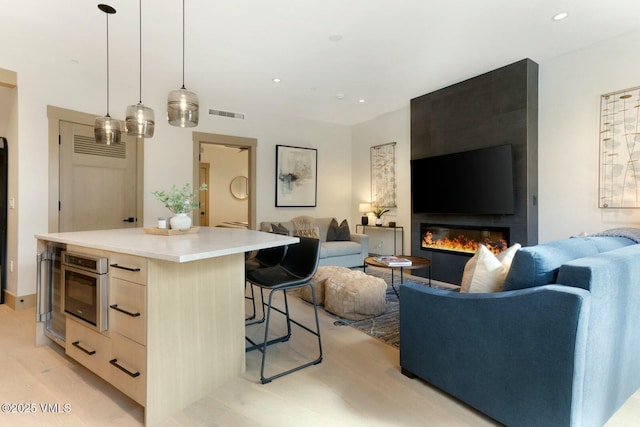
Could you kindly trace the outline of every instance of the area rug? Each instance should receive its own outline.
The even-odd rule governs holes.
[[[351,326],[389,345],[399,348],[400,343],[399,326],[399,298],[395,293],[391,285],[391,274],[385,271],[378,270],[373,268],[367,268],[366,273],[373,276],[382,278],[387,282],[385,313],[372,318],[360,320],[351,320],[332,315],[337,319],[333,324],[339,326]],[[404,279],[404,283],[411,282],[416,282],[428,286],[426,283],[411,276],[405,275]],[[436,283],[432,283],[432,287],[442,289],[450,290],[457,289],[454,287],[441,285]],[[395,274],[395,287],[399,290],[399,274]]]

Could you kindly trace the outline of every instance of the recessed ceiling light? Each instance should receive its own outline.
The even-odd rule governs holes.
[[[361,103],[365,103],[367,101],[365,99],[361,99],[357,102]]]
[[[338,42],[342,40],[343,38],[343,36],[339,34],[334,34],[329,36],[329,40],[332,42]]]
[[[274,78],[271,80],[275,83],[280,83],[281,81],[282,80],[278,78]]]
[[[339,94],[336,94],[336,98],[339,100],[343,100],[345,96],[345,95],[341,93],[337,93]]]
[[[568,12],[561,12],[554,15],[552,19],[555,21],[559,21],[563,20],[567,18],[569,14]]]

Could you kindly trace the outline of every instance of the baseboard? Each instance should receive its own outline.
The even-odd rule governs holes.
[[[33,294],[21,296],[17,296],[6,290],[4,292],[4,304],[16,311],[31,308],[36,306],[36,294]]]

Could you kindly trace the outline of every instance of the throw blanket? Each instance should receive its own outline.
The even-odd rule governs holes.
[[[637,243],[640,243],[640,228],[635,228],[626,227],[624,228],[617,228],[611,229],[598,233],[594,234],[594,236],[603,236],[620,237],[624,237],[632,240]]]

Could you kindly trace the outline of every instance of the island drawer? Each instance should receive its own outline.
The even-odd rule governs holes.
[[[67,317],[66,322],[66,339],[65,350],[66,354],[77,361],[96,374],[108,381],[109,381],[109,375],[108,362],[112,351],[110,338],[91,329]]]
[[[146,345],[146,286],[130,282],[117,278],[111,278],[109,286],[109,330],[119,333],[141,344]]]
[[[108,363],[111,369],[110,376],[110,382],[124,393],[143,406],[146,406],[146,347],[123,336],[117,333],[111,334],[112,344],[112,356]]]
[[[144,285],[146,285],[147,277],[147,260],[144,258],[131,255],[116,253],[109,253],[109,273],[111,278],[118,278]]]

